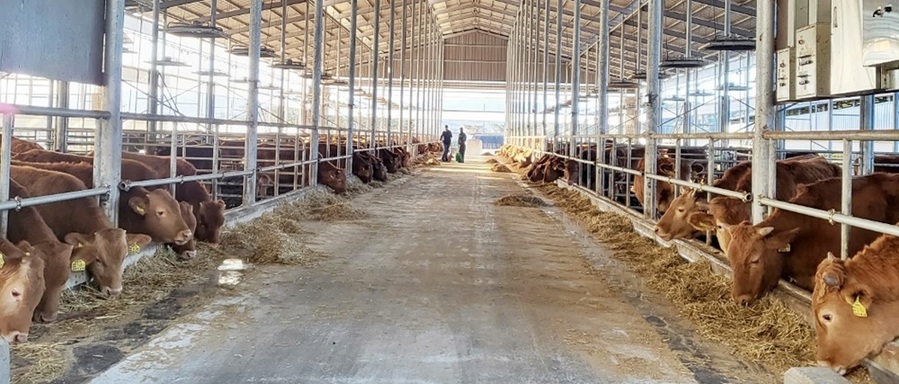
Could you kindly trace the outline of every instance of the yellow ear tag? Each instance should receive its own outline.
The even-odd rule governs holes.
[[[788,244],[786,246],[778,250],[779,253],[786,253],[791,251],[791,246],[792,245]]]
[[[861,317],[862,318],[867,317],[867,312],[865,306],[860,302],[859,297],[856,297],[856,299],[852,306],[853,315],[857,317]]]
[[[79,241],[76,247],[77,248],[83,247],[83,244],[80,242]]]
[[[132,254],[137,254],[141,250],[140,246],[136,243],[132,244],[131,244],[129,248],[129,253]]]
[[[71,266],[71,270],[75,272],[80,272],[85,270],[86,264],[83,260],[76,260],[74,261],[73,261]]]
[[[138,206],[135,206],[134,210],[139,214],[144,214],[145,212],[145,211],[142,207]]]
[[[0,253],[0,268],[2,268],[5,264],[5,255],[2,253]]]
[[[31,256],[30,252],[25,252],[24,254],[27,258],[27,256]]]

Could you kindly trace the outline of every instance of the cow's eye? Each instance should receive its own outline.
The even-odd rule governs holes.
[[[165,215],[165,211],[159,210],[158,212],[157,210],[157,215],[159,216],[163,216]]]
[[[826,314],[822,316],[823,320],[827,321],[825,322],[830,322],[832,320],[832,316],[830,314]]]
[[[18,289],[13,289],[11,292],[12,296],[15,298],[17,298],[21,296],[21,294]]]
[[[679,208],[678,211],[680,213],[684,213],[685,211],[685,209],[683,208]]]

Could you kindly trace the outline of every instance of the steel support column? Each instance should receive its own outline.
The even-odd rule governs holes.
[[[572,71],[571,79],[572,89],[571,112],[571,135],[569,141],[569,156],[574,158],[577,154],[576,149],[576,140],[575,136],[578,134],[579,112],[580,59],[581,54],[580,47],[581,0],[574,0],[574,18],[572,35],[573,39],[572,46]]]
[[[597,69],[596,75],[597,93],[598,100],[597,105],[597,116],[598,114],[596,161],[602,162],[604,158],[604,146],[603,135],[609,133],[609,110],[608,95],[609,73],[609,47],[611,42],[610,29],[610,0],[601,0],[600,11],[600,23],[599,30]],[[595,167],[595,180],[596,192],[601,195],[604,184],[603,176],[605,174],[600,167]]]
[[[0,202],[5,202],[11,199],[9,186],[11,177],[10,168],[14,119],[14,115],[10,114],[0,115],[0,128],[2,128],[2,138],[0,138]],[[6,237],[8,229],[8,211],[3,209],[0,213],[0,237]]]
[[[118,223],[118,214],[119,192],[117,186],[121,177],[121,158],[122,129],[121,110],[122,78],[122,67],[124,24],[124,0],[108,0],[106,6],[106,24],[104,66],[106,70],[104,78],[105,84],[104,91],[104,109],[109,112],[109,119],[102,122],[95,138],[95,158],[93,170],[94,187],[111,186],[108,198],[103,204],[106,214],[114,224]]]
[[[407,0],[402,0],[402,28],[401,41],[400,66],[399,103],[399,115],[398,130],[401,136],[405,135],[407,145],[412,144],[412,134],[407,135],[403,121],[404,100],[406,71],[406,64],[407,24]],[[414,155],[416,154],[416,148],[407,146],[407,150]]]
[[[860,115],[861,123],[860,125],[862,130],[873,130],[875,123],[875,99],[874,95],[865,95],[860,97]],[[874,172],[874,141],[860,141],[861,157],[861,175],[868,175]]]
[[[660,99],[661,83],[659,79],[660,65],[662,29],[662,22],[665,3],[661,0],[649,0],[648,5],[648,40],[646,77],[647,87],[645,107],[646,122],[644,128],[644,134],[649,135],[655,133],[661,122]],[[644,190],[644,217],[654,220],[656,207],[655,200],[656,181],[645,177]],[[644,174],[655,174],[657,157],[656,144],[653,138],[647,136],[644,159]]]
[[[350,42],[348,64],[348,115],[348,138],[346,146],[346,153],[350,155],[347,162],[347,172],[351,174],[354,149],[354,136],[355,124],[354,117],[355,101],[356,97],[355,93],[356,69],[356,59],[358,11],[358,0],[350,0],[351,11]]]
[[[377,147],[376,133],[378,124],[377,119],[378,78],[379,78],[378,68],[380,59],[380,20],[381,0],[374,0],[374,19],[372,27],[373,28],[372,59],[372,76],[371,117],[371,126],[370,145],[372,149]],[[318,6],[318,1],[315,5]]]
[[[763,137],[764,131],[773,129],[775,125],[775,109],[773,93],[774,59],[774,48],[775,38],[774,33],[775,11],[774,2],[757,2],[756,19],[756,110],[753,142],[752,173],[752,222],[756,224],[764,219],[766,207],[762,205],[758,198],[762,196],[775,196],[770,192],[774,185],[769,179],[769,171],[774,168],[768,143]]]
[[[543,98],[542,107],[542,115],[543,137],[541,150],[546,150],[546,139],[549,134],[547,128],[547,118],[546,110],[548,106],[548,65],[549,55],[548,51],[549,45],[550,5],[550,0],[542,0],[544,4],[543,56],[542,83]]]
[[[559,126],[561,122],[560,118],[561,90],[561,72],[562,32],[563,0],[558,0],[557,3],[556,34],[557,38],[556,39],[555,64],[556,68],[555,85],[555,96],[554,119],[553,150],[555,151],[559,140],[560,128]]]
[[[249,60],[247,110],[247,131],[245,143],[244,170],[251,171],[256,169],[257,159],[257,135],[259,119],[259,79],[262,13],[262,0],[251,0],[250,9]],[[256,172],[245,177],[243,193],[243,205],[254,205],[256,200]]]

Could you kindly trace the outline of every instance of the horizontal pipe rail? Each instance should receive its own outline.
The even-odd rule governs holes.
[[[202,181],[235,177],[241,177],[253,174],[255,171],[230,171],[232,172],[215,173],[199,175],[182,176],[178,176],[160,179],[155,179],[135,181],[125,180],[120,182],[118,188],[124,191],[128,191],[132,188],[164,185],[171,184],[178,184],[195,181]]]
[[[786,202],[779,201],[765,197],[758,198],[760,203],[771,207],[788,211],[825,220],[831,223],[846,224],[851,226],[869,230],[894,236],[899,236],[899,226],[893,225],[842,214],[835,210],[826,211]]]
[[[87,197],[99,196],[109,194],[111,188],[107,187],[96,188],[56,194],[44,196],[31,197],[23,199],[17,196],[8,201],[0,202],[0,210],[18,210],[22,208],[39,205],[77,199]]]
[[[855,141],[856,140],[895,141],[899,141],[899,130],[865,130],[861,131],[845,130],[833,131],[805,131],[801,132],[781,131],[767,131],[762,134],[764,138],[770,140],[841,140],[846,139]]]

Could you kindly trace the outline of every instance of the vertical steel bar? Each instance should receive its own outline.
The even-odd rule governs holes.
[[[561,99],[560,89],[561,83],[561,65],[562,33],[563,0],[557,0],[556,25],[556,35],[555,67],[556,71],[555,82],[555,96],[554,119],[554,130],[553,147],[554,151],[559,139],[560,129],[559,124],[561,123],[560,119]]]
[[[2,122],[2,137],[0,137],[0,202],[4,202],[10,200],[10,188],[9,190],[11,176],[10,167],[14,119],[14,115],[10,114],[0,115]],[[0,237],[6,238],[8,230],[8,211],[3,209],[0,213]]]
[[[354,114],[355,105],[356,61],[357,32],[358,14],[358,0],[350,0],[351,14],[350,41],[348,67],[349,72],[348,87],[348,134],[346,153],[350,155],[347,163],[348,172],[352,172],[352,165],[354,149],[354,131],[355,127]]]
[[[310,184],[317,184],[317,180],[319,161],[321,154],[319,150],[321,117],[319,111],[322,104],[322,87],[321,78],[323,70],[323,49],[324,51],[323,36],[324,23],[323,16],[324,10],[323,1],[315,1],[314,28],[314,43],[315,49],[313,61],[313,113],[312,130],[310,144],[310,155],[311,159],[315,159],[310,177]]]
[[[543,100],[541,108],[543,132],[542,145],[541,151],[546,149],[548,132],[547,127],[547,115],[546,111],[548,104],[548,78],[549,42],[550,10],[550,0],[543,0],[544,4],[544,14],[543,47],[542,45],[543,53],[542,87],[543,95]]]
[[[57,128],[55,142],[56,140],[56,149],[61,152],[67,152],[67,144],[69,121],[67,117],[58,117],[57,122]],[[69,108],[69,95],[70,83],[67,81],[58,81],[57,100],[57,107],[65,109]]]
[[[158,97],[160,76],[157,63],[158,61],[160,12],[161,12],[159,3],[163,0],[153,0],[152,12],[151,45],[152,50],[150,60],[148,107],[148,114],[154,115],[158,113]],[[156,127],[157,123],[151,120],[148,124],[148,128],[150,132],[149,137],[149,142],[156,143]],[[149,152],[149,148],[145,148]]]
[[[415,128],[413,118],[414,92],[413,87],[418,76],[419,76],[417,57],[420,62],[420,58],[417,54],[416,44],[420,44],[421,39],[419,34],[415,33],[416,29],[416,24],[421,22],[416,15],[417,1],[412,1],[412,8],[411,13],[412,17],[411,24],[411,34],[409,50],[410,59],[409,72],[409,94],[408,117],[408,131],[410,136],[422,136],[416,133],[413,133]],[[403,45],[405,50],[406,45],[405,42]]]
[[[845,215],[851,215],[852,207],[852,179],[851,152],[853,143],[847,139],[843,139],[843,160],[841,186],[841,212]],[[846,260],[849,256],[849,239],[851,226],[841,223],[841,259]]]
[[[860,101],[860,108],[861,130],[873,130],[875,127],[875,100],[874,95],[863,95]],[[861,175],[867,175],[873,173],[874,167],[874,141],[860,141],[861,157]]]
[[[538,0],[533,0],[531,6],[532,11],[531,26],[531,35],[530,37],[532,48],[531,83],[530,94],[532,107],[529,112],[531,115],[533,136],[539,136],[538,125],[538,95],[539,89],[538,85],[539,77],[539,27],[540,9]],[[535,144],[541,141],[534,138],[535,149],[543,149]]]
[[[661,83],[659,79],[662,30],[662,17],[664,10],[662,0],[650,0],[648,10],[648,28],[647,69],[646,76],[647,85],[646,106],[646,121],[644,133],[650,135],[655,132],[660,123],[660,97]],[[650,219],[654,219],[656,206],[655,201],[656,180],[646,178],[644,185],[644,216]],[[648,174],[656,174],[656,159],[657,155],[655,139],[647,137],[645,153],[644,172]]]
[[[577,155],[576,150],[576,136],[578,133],[579,114],[580,59],[581,53],[580,46],[581,0],[574,0],[574,18],[572,36],[573,40],[572,45],[572,61],[571,84],[572,90],[571,113],[571,136],[569,140],[569,156],[574,157]]]
[[[598,117],[597,136],[596,158],[595,162],[602,162],[604,153],[605,143],[602,135],[609,133],[609,112],[608,93],[610,61],[609,59],[611,38],[610,31],[610,0],[601,0],[600,7],[600,24],[598,33],[599,37],[597,49],[598,53],[596,78],[597,90],[597,112]],[[601,195],[604,184],[603,176],[606,174],[600,167],[596,166],[594,171],[595,173],[596,192]],[[614,151],[613,147],[610,151]]]
[[[374,0],[374,21],[372,26],[373,30],[372,57],[372,74],[371,78],[372,84],[371,109],[371,125],[372,129],[371,133],[370,142],[371,148],[376,148],[377,115],[378,81],[379,73],[378,75],[380,56],[380,20],[381,0]]]
[[[404,102],[406,70],[406,66],[407,22],[407,0],[402,0],[402,23],[400,62],[400,66],[399,103],[399,112],[398,131],[401,136],[405,135],[407,144],[411,144],[413,140],[411,134],[406,134],[405,127],[403,121]],[[407,150],[414,155],[418,154],[415,151],[418,147],[408,147]]]
[[[262,0],[251,0],[250,7],[249,62],[247,106],[247,132],[245,142],[244,170],[251,170],[255,172],[245,177],[243,192],[243,205],[248,206],[256,203],[256,191],[257,140],[257,134],[259,119],[259,79],[262,13]]]
[[[758,2],[756,12],[756,112],[753,143],[752,172],[752,192],[754,197],[752,201],[752,221],[754,225],[764,219],[765,208],[757,198],[768,194],[770,188],[769,171],[774,166],[770,161],[769,147],[762,135],[764,131],[774,128],[775,121],[775,110],[773,94],[774,25],[775,17],[774,2]]]
[[[395,12],[394,8],[395,4],[395,0],[389,0],[390,4],[389,31],[388,57],[387,61],[388,63],[386,67],[388,80],[388,88],[385,100],[387,100],[387,130],[386,137],[388,146],[393,145],[392,136],[392,116],[393,80],[394,55],[395,41]]]
[[[95,141],[95,157],[93,173],[94,186],[109,186],[109,198],[103,203],[106,214],[114,224],[118,223],[118,214],[119,192],[117,186],[120,180],[121,163],[122,123],[121,117],[122,67],[124,24],[124,0],[109,0],[106,5],[106,28],[104,65],[106,69],[104,93],[105,108],[109,113],[109,119],[100,125]]]

